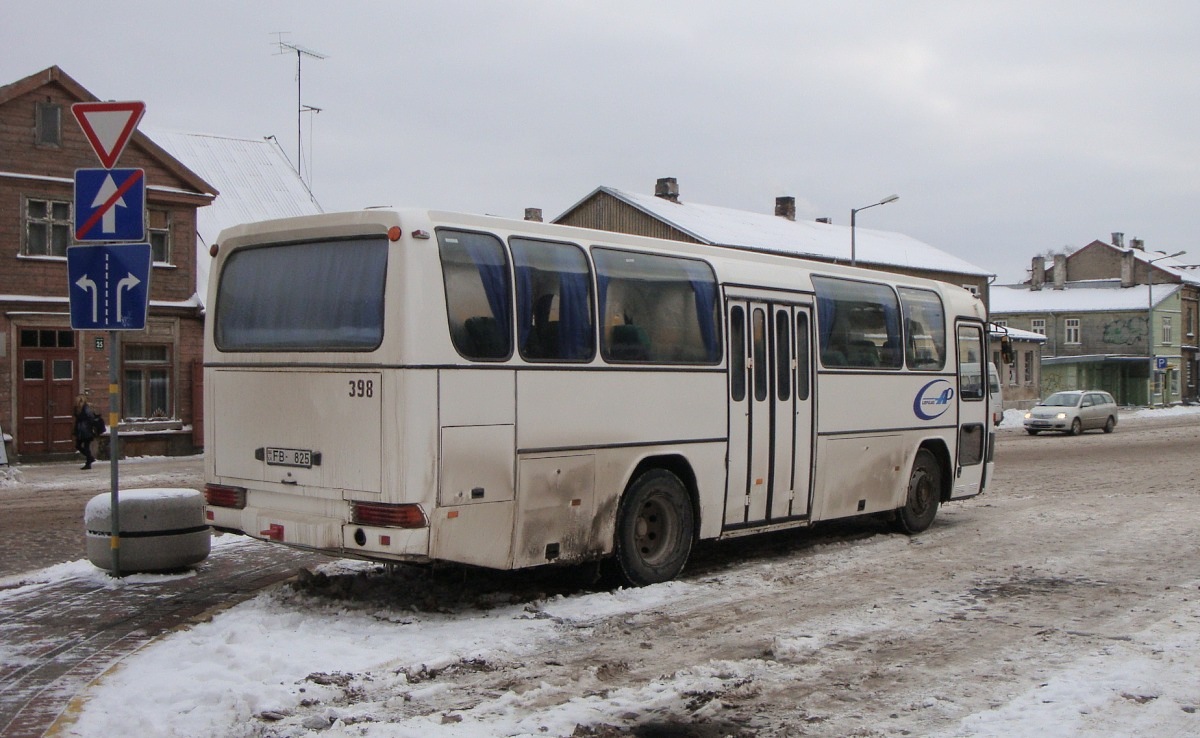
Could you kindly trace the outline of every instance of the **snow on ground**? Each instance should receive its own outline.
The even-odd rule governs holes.
[[[406,709],[411,704],[455,705],[450,684],[422,677],[438,671],[551,652],[562,633],[586,631],[602,619],[647,617],[669,602],[771,598],[775,581],[756,572],[765,565],[748,561],[718,576],[635,589],[536,598],[521,603],[439,609],[350,606],[291,587],[275,588],[203,622],[150,643],[92,686],[76,720],[62,734],[88,736],[146,733],[175,736],[262,735],[262,716],[284,718],[304,705],[330,704],[318,721],[279,725],[278,735],[414,737],[441,736],[572,736],[578,727],[623,723],[623,716],[655,710],[704,713],[696,698],[748,681],[780,681],[810,654],[837,637],[938,621],[944,603],[932,598],[897,623],[870,609],[845,611],[825,622],[806,621],[794,631],[775,634],[770,651],[755,659],[703,660],[637,687],[563,696],[563,686],[531,684],[451,712]],[[1093,649],[1062,655],[1062,665],[1027,692],[1005,695],[941,733],[939,738],[1154,735],[1197,709],[1196,673],[1200,673],[1200,599],[1183,597],[1164,618],[1146,628]],[[153,587],[164,577],[140,574],[117,582],[83,560],[0,581],[0,604],[33,588],[80,576],[114,587]],[[807,563],[809,574],[834,574],[846,554],[836,545],[817,550]],[[1200,412],[1200,407],[1122,411],[1121,422]],[[854,552],[901,546],[902,537],[883,535],[853,544]],[[330,574],[367,570],[369,564],[341,561],[322,568]],[[1007,410],[1001,428],[1021,428],[1022,411]],[[213,545],[262,545],[240,537],[218,536]],[[354,716],[372,712],[388,716],[388,722],[355,722]],[[341,707],[335,698],[348,692],[361,694],[360,702]]]

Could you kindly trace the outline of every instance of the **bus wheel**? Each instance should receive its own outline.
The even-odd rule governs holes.
[[[667,581],[675,577],[686,563],[693,543],[694,513],[686,488],[677,476],[667,470],[653,469],[639,476],[622,501],[616,525],[615,556],[620,578],[632,586],[642,586]]]
[[[919,533],[925,530],[932,524],[939,506],[942,483],[942,470],[933,453],[923,448],[917,452],[909,479],[906,504],[898,511],[897,520],[899,529],[903,532],[911,534]]]

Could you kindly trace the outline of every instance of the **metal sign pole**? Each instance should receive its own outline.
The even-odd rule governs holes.
[[[118,426],[120,415],[119,368],[120,356],[120,331],[113,330],[109,332],[110,340],[109,394],[110,470],[111,497],[110,506],[110,527],[112,563],[112,575],[118,578],[122,576],[120,562],[119,488],[118,460],[120,453]]]

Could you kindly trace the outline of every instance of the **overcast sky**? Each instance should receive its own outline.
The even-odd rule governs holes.
[[[327,56],[302,60],[302,103],[322,111],[301,116],[306,177],[326,211],[378,205],[424,206],[521,218],[526,207],[541,207],[549,220],[601,185],[650,194],[658,177],[675,176],[685,201],[772,213],[776,196],[796,196],[799,216],[849,224],[849,211],[895,193],[901,200],[859,214],[859,226],[905,233],[997,273],[1000,283],[1022,280],[1034,254],[1108,239],[1114,230],[1200,262],[1200,104],[1200,3],[1189,0],[1035,2],[653,1],[648,0],[468,2],[54,2],[5,0],[0,8],[0,84],[56,64],[101,99],[145,101],[144,126],[254,138],[274,134],[294,161],[297,155],[297,74],[295,53],[279,54],[278,37]]]

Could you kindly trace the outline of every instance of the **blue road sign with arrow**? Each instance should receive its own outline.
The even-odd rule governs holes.
[[[145,329],[149,298],[149,281],[152,261],[150,243],[75,246],[69,247],[67,253],[71,322],[72,330],[141,330]]]
[[[75,239],[82,242],[103,241],[141,241],[145,239],[145,178],[143,169],[80,169],[75,171]]]

